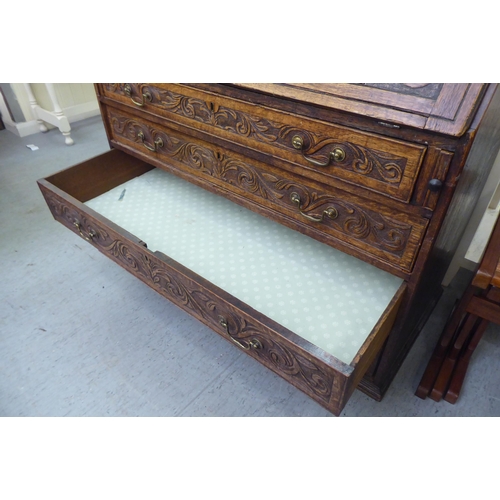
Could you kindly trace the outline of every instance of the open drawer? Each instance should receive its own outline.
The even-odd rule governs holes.
[[[307,394],[334,414],[339,414],[390,332],[406,287],[401,279],[248,210],[232,202],[117,150],[113,150],[37,182],[54,217],[138,278]]]

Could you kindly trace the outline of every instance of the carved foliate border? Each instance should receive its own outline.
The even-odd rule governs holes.
[[[151,97],[150,104],[158,106],[165,110],[179,115],[244,137],[253,139],[273,145],[297,154],[300,162],[300,153],[292,146],[292,139],[296,134],[303,138],[305,150],[309,156],[320,162],[327,162],[331,151],[335,148],[342,148],[346,154],[346,159],[340,163],[336,167],[365,176],[397,189],[403,180],[408,159],[390,153],[369,148],[346,141],[338,141],[333,138],[308,131],[304,129],[287,125],[215,104],[193,97],[180,95],[174,92],[143,84],[129,84],[135,95],[139,96],[146,91]],[[105,84],[106,91],[125,95],[122,84]]]
[[[191,279],[177,272],[160,259],[152,254],[142,251],[130,242],[123,241],[112,234],[108,229],[74,208],[68,205],[56,195],[42,188],[47,203],[54,217],[65,225],[74,229],[74,223],[78,222],[84,234],[93,233],[92,243],[106,255],[175,304],[199,319],[203,319],[218,333],[225,337],[218,319],[221,314],[226,319],[231,336],[240,340],[257,338],[260,342],[263,348],[252,350],[253,354],[264,363],[289,380],[296,386],[325,404],[339,405],[341,382],[332,373],[321,368],[308,358],[275,341],[256,324],[244,317]]]
[[[190,168],[236,187],[245,192],[286,206],[296,212],[297,208],[291,200],[291,193],[299,194],[301,202],[301,210],[309,215],[318,217],[328,208],[335,208],[338,214],[335,219],[325,218],[321,224],[326,224],[338,231],[355,239],[392,255],[399,260],[405,254],[411,234],[414,228],[411,224],[390,219],[376,212],[330,194],[316,191],[296,182],[277,175],[261,171],[249,164],[231,156],[230,152],[218,153],[209,148],[174,136],[151,126],[108,110],[111,124],[115,135],[140,144],[139,133],[143,133],[146,141],[151,144],[160,137],[163,143],[157,150],[158,154],[166,156]]]

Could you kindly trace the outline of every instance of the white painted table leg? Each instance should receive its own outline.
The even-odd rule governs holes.
[[[43,121],[39,117],[38,112],[39,106],[34,95],[30,85],[29,83],[25,83],[24,85],[28,95],[29,102],[34,114],[36,120],[39,126],[40,131],[42,132],[46,132],[49,130],[48,129]]]
[[[64,114],[60,106],[55,92],[54,85],[51,83],[45,83],[46,87],[54,108],[54,114],[56,118],[58,128],[65,138],[65,143],[68,145],[72,145],[74,142],[70,135],[71,128],[69,122],[67,118]]]

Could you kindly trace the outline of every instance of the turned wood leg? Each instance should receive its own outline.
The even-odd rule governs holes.
[[[458,334],[455,341],[451,347],[442,365],[433,388],[429,395],[430,398],[437,402],[441,400],[447,389],[459,355],[463,347],[467,342],[470,337],[474,333],[476,324],[479,318],[475,315],[468,313],[459,328]]]
[[[483,319],[476,329],[464,353],[460,357],[453,373],[449,388],[444,396],[444,400],[452,404],[455,404],[459,396],[472,355],[483,335],[490,321]]]
[[[54,85],[51,83],[45,83],[46,87],[54,108],[54,114],[58,122],[57,126],[64,137],[66,145],[72,145],[74,142],[70,135],[71,128],[69,122],[67,118],[64,114],[60,106],[55,92]]]
[[[30,83],[26,83],[24,84],[28,97],[29,103],[39,127],[40,132],[47,132],[48,130],[47,126],[45,125],[44,121],[39,118],[37,110],[38,110],[39,106],[36,99],[34,95]]]
[[[470,284],[464,294],[456,306],[444,328],[442,333],[424,373],[415,394],[418,398],[425,399],[429,394],[433,388],[443,363],[450,348],[455,341],[460,323],[463,318],[470,299],[478,289]]]
[[[437,402],[443,399],[452,404],[456,402],[460,393],[472,355],[490,322],[500,323],[500,290],[494,286],[485,291],[470,284],[452,315],[443,332],[423,375],[415,395],[423,399],[429,397]]]

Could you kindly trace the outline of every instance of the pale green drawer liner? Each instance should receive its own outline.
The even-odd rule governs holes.
[[[155,169],[131,180],[86,203],[90,207],[147,243],[149,250],[162,252],[290,330],[346,363],[350,363],[402,283],[401,279],[261,216],[159,169]]]

